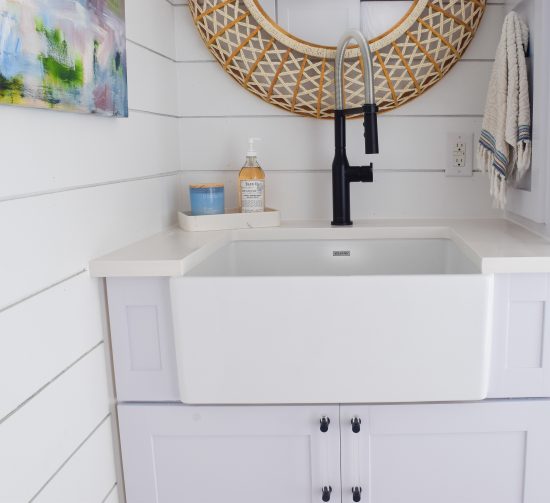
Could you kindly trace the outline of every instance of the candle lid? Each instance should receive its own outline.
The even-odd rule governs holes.
[[[224,186],[224,184],[220,183],[210,183],[206,184],[194,184],[190,185],[190,188],[195,189],[214,188],[223,188]]]

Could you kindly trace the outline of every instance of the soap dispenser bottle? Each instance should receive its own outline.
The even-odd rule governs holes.
[[[263,170],[260,166],[257,160],[257,153],[255,149],[254,142],[260,140],[259,138],[250,138],[248,151],[246,157],[246,161],[239,174],[239,201],[240,211],[244,213],[261,212],[265,211],[265,174]]]

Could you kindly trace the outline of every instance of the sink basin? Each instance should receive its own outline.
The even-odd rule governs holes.
[[[466,256],[461,253],[453,241],[446,239],[371,239],[349,240],[303,240],[232,241],[213,254],[189,272],[187,276],[229,276],[233,277],[264,276],[330,276],[377,275],[444,274],[479,274],[479,270]]]
[[[492,277],[481,273],[450,239],[363,239],[341,240],[298,240],[232,241],[211,254],[184,276],[170,279],[181,400],[191,404],[325,403],[374,403],[479,400],[487,396],[489,367]]]

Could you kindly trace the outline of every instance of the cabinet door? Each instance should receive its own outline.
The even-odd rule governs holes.
[[[353,502],[352,487],[362,487],[361,502],[378,503],[548,503],[550,499],[550,401],[540,400],[447,404],[368,406],[343,406],[341,412],[342,446],[342,503]],[[361,429],[359,433],[352,433],[352,418],[361,418]]]
[[[128,503],[316,503],[323,502],[323,487],[331,487],[330,502],[341,503],[340,480],[339,406],[249,407],[162,405],[139,405],[125,404],[119,406],[119,415],[125,484]],[[327,432],[321,432],[320,420],[323,416],[331,419]]]

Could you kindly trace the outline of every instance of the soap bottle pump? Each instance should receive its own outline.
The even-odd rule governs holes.
[[[244,213],[261,212],[265,211],[265,174],[263,170],[260,166],[257,159],[257,153],[253,142],[261,140],[260,138],[249,138],[249,147],[246,157],[246,161],[239,174],[239,201],[240,211]]]

